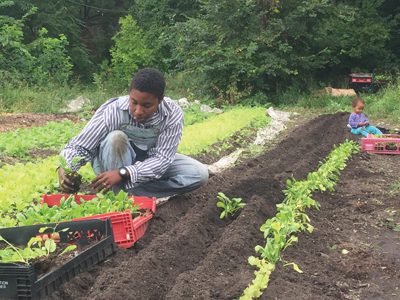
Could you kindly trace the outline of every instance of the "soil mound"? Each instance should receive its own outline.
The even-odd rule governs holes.
[[[324,159],[335,144],[340,144],[351,137],[346,127],[348,113],[339,113],[331,115],[324,115],[310,121],[306,125],[296,128],[272,150],[256,158],[248,160],[234,168],[212,177],[207,185],[191,193],[175,197],[159,209],[146,234],[132,249],[118,251],[116,255],[90,273],[82,274],[64,286],[54,297],[66,299],[215,299],[230,299],[237,298],[253,277],[253,271],[247,262],[247,258],[254,253],[254,246],[262,242],[262,237],[259,227],[266,219],[276,214],[275,205],[283,200],[282,192],[287,178],[303,179],[307,173],[316,169],[320,161]],[[228,197],[241,197],[247,204],[236,218],[228,220],[219,220],[219,211],[216,205],[216,194],[223,191]]]

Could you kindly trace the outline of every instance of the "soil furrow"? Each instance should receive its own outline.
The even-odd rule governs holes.
[[[176,197],[160,208],[145,237],[134,249],[119,252],[107,265],[100,266],[92,273],[93,279],[87,279],[92,287],[87,294],[71,287],[79,277],[66,286],[58,296],[62,298],[113,299],[181,299],[192,297],[200,299],[229,299],[233,295],[238,295],[251,279],[252,271],[245,258],[254,253],[254,247],[260,240],[261,234],[258,229],[265,219],[275,214],[275,204],[283,200],[282,191],[286,178],[293,177],[301,179],[309,172],[315,170],[320,162],[331,150],[333,145],[341,143],[349,135],[345,127],[347,114],[337,114],[321,116],[296,129],[272,150],[256,158],[244,162],[232,169],[213,177],[206,186],[189,194]],[[215,204],[217,192],[223,192],[230,197],[241,197],[249,203],[236,220],[227,222],[219,219],[219,212]],[[251,217],[251,222],[246,218],[246,214]]]

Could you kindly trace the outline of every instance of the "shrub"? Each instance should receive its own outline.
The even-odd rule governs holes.
[[[132,16],[129,15],[120,19],[121,30],[112,38],[115,42],[115,46],[110,50],[112,58],[111,63],[111,72],[112,80],[118,85],[128,86],[132,78],[132,75],[139,69],[148,65],[152,59],[152,52],[146,44],[141,30]]]

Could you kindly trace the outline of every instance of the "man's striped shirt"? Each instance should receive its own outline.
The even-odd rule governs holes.
[[[70,140],[64,149],[61,154],[65,157],[67,163],[74,171],[78,170],[81,166],[90,161],[97,155],[100,143],[110,132],[119,129],[122,121],[120,110],[127,110],[129,113],[129,124],[143,128],[152,128],[154,125],[160,127],[160,133],[156,142],[156,146],[148,150],[148,158],[142,162],[136,161],[132,166],[126,166],[130,174],[131,179],[126,186],[126,188],[133,188],[135,182],[143,182],[151,180],[158,179],[162,176],[173,161],[182,135],[183,123],[183,113],[180,107],[172,101],[168,99],[164,99],[160,104],[156,112],[142,124],[136,121],[129,111],[129,96],[122,96],[122,97],[111,99],[100,107],[79,135]],[[75,165],[72,165],[72,159],[79,156],[83,159]]]

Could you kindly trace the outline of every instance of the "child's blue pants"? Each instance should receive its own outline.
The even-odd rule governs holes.
[[[376,135],[378,134],[382,134],[382,132],[377,128],[375,126],[367,125],[367,126],[356,128],[357,129],[353,128],[351,129],[351,133],[354,134],[358,135],[362,135],[365,137],[369,136],[368,135],[368,134],[372,134]]]

